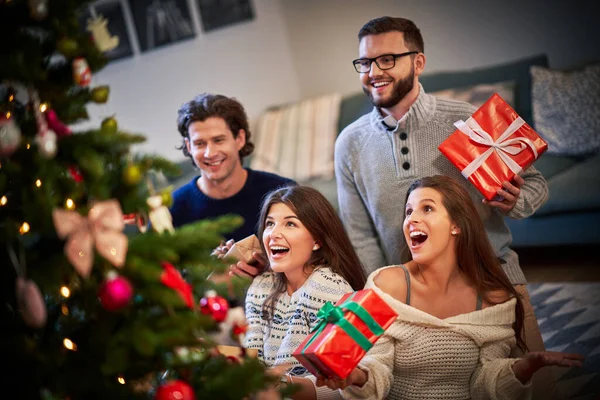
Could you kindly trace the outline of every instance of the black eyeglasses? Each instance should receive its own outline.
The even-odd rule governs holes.
[[[386,70],[390,69],[394,67],[396,58],[398,58],[414,54],[418,54],[418,51],[411,51],[398,54],[386,54],[379,56],[375,58],[362,58],[354,60],[353,63],[355,70],[359,73],[365,73],[370,72],[372,63],[375,62],[380,70]]]

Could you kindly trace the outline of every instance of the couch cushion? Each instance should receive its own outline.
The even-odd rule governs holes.
[[[532,57],[494,66],[455,72],[445,72],[422,75],[419,79],[427,93],[453,88],[467,87],[484,83],[494,83],[506,81],[515,81],[515,100],[514,107],[516,112],[527,122],[532,125],[531,98],[531,85],[530,66],[536,66],[548,67],[548,60],[546,55],[538,55]]]
[[[596,154],[554,175],[548,179],[549,198],[545,204],[534,214],[535,217],[547,214],[573,212],[577,211],[596,210],[600,210],[600,154]]]
[[[546,152],[534,163],[534,167],[543,175],[546,180],[550,180],[553,176],[561,172],[566,170],[577,163],[585,159],[581,157],[569,156],[564,156],[549,154]]]
[[[456,88],[443,90],[429,93],[438,97],[467,102],[478,108],[482,106],[495,92],[505,101],[514,108],[515,92],[515,81],[506,81],[492,84],[480,84],[464,88]]]
[[[600,64],[594,64],[578,70],[568,72],[551,70],[535,66],[531,68],[532,82],[533,116],[537,132],[548,142],[548,154],[577,155],[595,153],[600,150]]]
[[[374,108],[369,98],[362,92],[348,96],[342,99],[340,106],[340,111],[338,123],[338,134],[347,126],[363,115],[368,113]]]

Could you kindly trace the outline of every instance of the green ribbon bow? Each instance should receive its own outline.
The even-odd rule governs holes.
[[[367,326],[372,333],[378,336],[384,333],[384,329],[376,322],[366,309],[362,307],[359,303],[352,301],[356,293],[354,293],[343,303],[339,306],[335,306],[330,302],[325,303],[318,312],[317,316],[320,320],[316,326],[310,331],[314,334],[304,347],[303,352],[308,348],[315,339],[325,328],[329,324],[333,324],[337,325],[344,331],[363,349],[367,351],[372,347],[372,343],[368,340],[366,336],[344,318],[344,312],[349,311],[358,316]]]

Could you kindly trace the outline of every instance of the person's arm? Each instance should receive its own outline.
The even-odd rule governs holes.
[[[479,364],[471,377],[470,388],[471,398],[474,400],[495,399],[500,400],[507,400],[528,399],[531,393],[531,382],[523,383],[515,376],[512,365],[519,360],[509,358],[511,349],[516,343],[515,336],[506,339],[485,343],[480,350],[480,360]]]
[[[521,219],[531,216],[548,199],[548,188],[547,183],[541,173],[531,166],[529,168],[521,172],[521,174],[515,176],[513,182],[504,182],[503,187],[497,193],[504,199],[501,201],[490,201],[484,200],[484,202],[503,211],[509,217],[515,219]]]
[[[387,264],[374,224],[366,206],[358,191],[349,162],[354,156],[348,142],[343,136],[336,141],[334,158],[339,210],[339,214],[355,250],[368,273]]]

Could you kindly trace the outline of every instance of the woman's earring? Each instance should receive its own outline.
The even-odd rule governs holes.
[[[451,233],[453,235],[457,235],[458,232],[456,230],[452,230]]]
[[[314,251],[316,251],[321,248],[320,247],[318,244],[315,244],[312,249]]]

